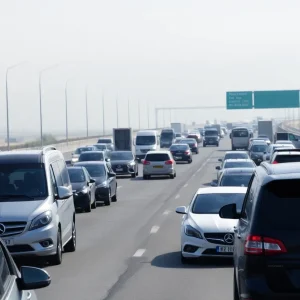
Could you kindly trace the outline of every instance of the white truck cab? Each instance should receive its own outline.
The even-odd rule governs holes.
[[[147,153],[146,152],[159,150],[159,136],[157,131],[155,130],[145,130],[143,131],[138,131],[136,135],[135,144],[134,142],[135,148],[135,154],[137,159],[144,159]]]

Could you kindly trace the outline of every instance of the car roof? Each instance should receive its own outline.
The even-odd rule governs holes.
[[[300,150],[296,149],[292,149],[288,150],[284,148],[280,149],[277,149],[274,151],[275,155],[300,155]],[[290,151],[292,150],[297,150],[295,151]]]
[[[223,175],[235,175],[243,173],[244,174],[253,174],[253,173],[255,169],[255,167],[251,168],[233,168],[225,169],[223,173]]]
[[[92,151],[87,151],[80,153],[83,154],[87,154],[100,153],[104,153],[104,151],[101,151],[97,150],[99,151],[94,150]]]
[[[170,151],[166,150],[158,150],[156,151],[148,151],[146,155],[151,154],[170,154]]]
[[[280,144],[281,143],[288,144],[292,144],[292,141],[288,140],[277,140],[276,143]]]
[[[238,158],[240,159],[228,159],[224,161],[227,162],[253,162],[252,159],[247,158],[249,159],[242,159]]]
[[[157,131],[153,130],[146,130],[142,131],[138,131],[136,135],[137,136],[145,136],[150,135],[152,136],[157,134]]]
[[[268,143],[266,141],[262,140],[254,140],[252,141],[252,145],[255,144],[262,144],[266,145]]]
[[[255,170],[258,172],[262,171],[260,170],[264,170],[266,171],[268,175],[288,175],[286,176],[281,176],[287,179],[290,177],[291,179],[296,178],[300,178],[300,162],[290,162],[278,164],[270,164],[266,162],[264,162]],[[274,179],[279,179],[279,176],[275,176]]]
[[[175,143],[171,145],[171,147],[174,146],[182,146],[184,145],[189,146],[187,144],[181,143],[177,143],[179,144]]]
[[[78,162],[74,164],[74,166],[78,166],[91,165],[105,165],[106,163],[107,162],[99,161],[86,161],[82,162]]]
[[[198,195],[203,194],[210,194],[231,193],[229,194],[236,193],[242,193],[240,194],[246,193],[247,189],[247,187],[234,187],[230,186],[232,187],[213,187],[199,188],[197,192]]]
[[[111,151],[111,153],[125,153],[123,152],[128,153],[132,153],[132,151],[128,150],[114,150],[116,151]]]
[[[232,154],[236,153],[241,154],[247,154],[248,155],[247,151],[228,151],[224,154],[226,155],[227,154]]]

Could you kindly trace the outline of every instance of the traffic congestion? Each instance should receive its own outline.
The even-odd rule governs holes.
[[[184,130],[184,124],[172,123],[170,128],[137,132],[135,136],[130,128],[115,128],[113,138],[100,138],[92,145],[77,148],[71,153],[62,153],[53,146],[47,146],[39,150],[2,151],[0,155],[1,242],[7,254],[7,267],[15,270],[14,259],[23,277],[24,283],[17,288],[25,291],[50,286],[36,292],[39,299],[81,299],[89,290],[89,299],[129,299],[135,295],[136,299],[151,299],[151,289],[145,286],[148,276],[157,276],[157,287],[166,299],[171,298],[170,290],[162,284],[164,275],[158,270],[163,268],[168,274],[173,268],[183,270],[176,276],[195,283],[196,277],[206,278],[201,285],[203,289],[209,281],[205,274],[209,271],[220,284],[226,299],[264,299],[280,296],[287,297],[297,289],[297,245],[290,232],[292,223],[283,221],[276,223],[275,216],[285,219],[296,218],[298,205],[295,200],[299,195],[292,190],[284,187],[299,183],[300,150],[292,144],[297,138],[291,133],[277,132],[273,121],[261,120],[256,123],[231,124],[207,124],[203,127]],[[270,217],[268,204],[258,205],[263,197],[272,198],[272,212]],[[257,212],[269,220],[268,226],[258,218]],[[147,292],[136,288],[135,280],[140,281]],[[281,266],[273,275],[268,273],[280,262]],[[278,288],[278,279],[284,280],[284,287]],[[206,290],[207,297],[213,297],[213,291]],[[251,285],[252,277],[260,284]],[[142,266],[142,261],[149,261],[149,265]],[[182,215],[182,220],[176,218],[176,213]]]

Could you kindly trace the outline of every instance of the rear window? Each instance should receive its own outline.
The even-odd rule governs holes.
[[[277,161],[275,162],[281,163],[298,162],[300,162],[300,155],[277,155],[275,159]]]
[[[231,159],[248,159],[249,157],[247,153],[228,153],[230,154],[226,154],[224,160]]]
[[[99,138],[98,143],[102,143],[107,144],[112,143],[112,140],[110,139],[100,139]]]
[[[266,152],[267,150],[267,145],[254,145],[251,147],[251,151],[254,152]]]
[[[81,154],[82,152],[93,151],[96,149],[93,147],[83,147],[81,148],[76,149],[74,153],[77,154]]]
[[[204,136],[218,136],[218,131],[216,130],[205,130],[204,134],[206,135]]]
[[[269,227],[271,229],[294,230],[300,230],[300,222],[296,221],[299,219],[300,203],[300,192],[298,188],[297,188],[300,184],[300,179],[294,179],[292,180],[278,180],[271,182],[264,187],[263,186],[261,197],[262,200],[259,215],[262,216],[261,221],[264,221],[264,225]]]
[[[248,130],[235,130],[233,131],[232,132],[232,136],[235,137],[249,137],[249,133]]]
[[[221,180],[220,185],[221,186],[238,186],[247,187],[251,178],[252,174],[237,174],[235,175],[224,175]]]
[[[169,155],[167,154],[162,153],[158,153],[156,154],[148,154],[147,153],[146,160],[151,162],[152,161],[166,161],[170,159]]]
[[[188,150],[189,148],[189,146],[187,145],[182,144],[184,145],[174,145],[170,147],[170,150],[173,151],[179,151]]]
[[[224,168],[253,168],[255,167],[254,163],[253,163],[249,161],[250,162],[226,162]]]
[[[103,161],[104,159],[103,153],[101,152],[96,153],[92,153],[86,152],[88,153],[82,153],[79,158],[79,161]]]

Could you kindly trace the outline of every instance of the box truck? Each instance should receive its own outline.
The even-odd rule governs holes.
[[[133,139],[132,129],[130,128],[114,128],[113,131],[113,138],[115,147],[115,151],[132,151],[133,142],[132,137]]]

